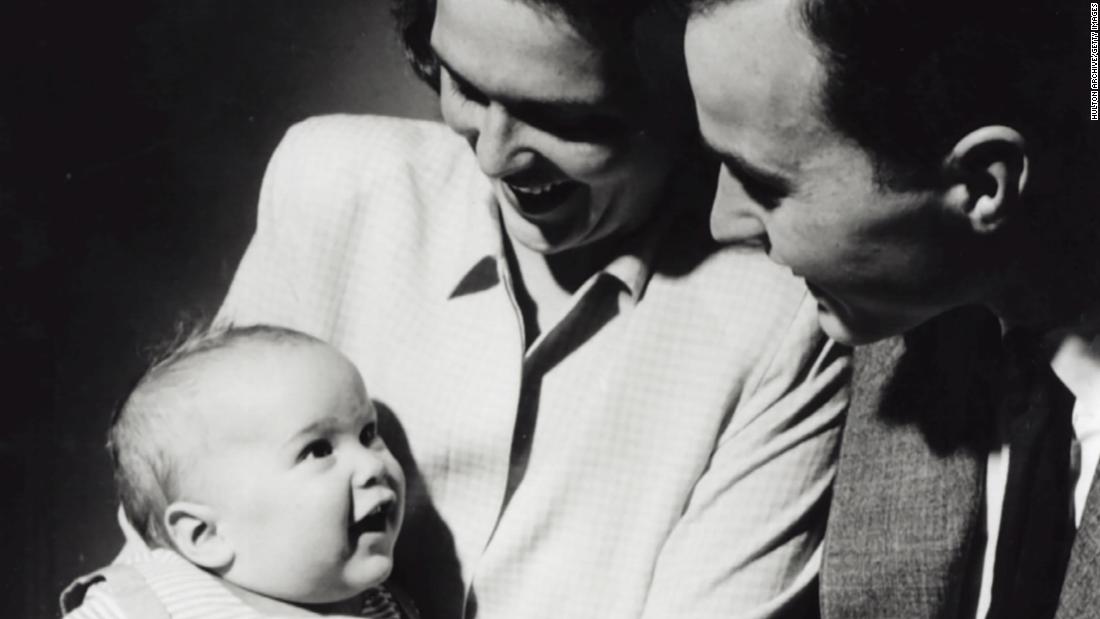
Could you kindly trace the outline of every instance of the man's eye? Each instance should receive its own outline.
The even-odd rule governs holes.
[[[297,460],[301,461],[311,459],[319,459],[324,458],[332,454],[333,449],[331,443],[327,440],[320,439],[310,442],[300,453]]]
[[[373,422],[367,424],[360,433],[360,442],[365,446],[370,446],[378,437],[377,424]]]
[[[727,167],[728,172],[734,177],[741,186],[746,195],[766,209],[773,209],[779,206],[782,200],[786,195],[786,191],[774,187],[763,181],[756,178],[750,174],[744,173],[740,173]]]

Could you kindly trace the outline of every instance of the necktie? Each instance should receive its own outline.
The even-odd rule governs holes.
[[[1005,393],[1001,400],[1002,412],[1009,420],[1009,468],[995,561],[989,619],[1023,618],[1040,619],[1052,617],[1056,609],[1075,532],[1073,517],[1073,487],[1075,479],[1071,454],[1074,441],[1072,423],[1073,396],[1054,374],[1033,338],[1010,333],[1006,338]]]

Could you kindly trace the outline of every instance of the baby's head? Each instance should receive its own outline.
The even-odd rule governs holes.
[[[218,329],[193,337],[145,373],[119,411],[110,431],[109,445],[126,514],[150,546],[172,548],[193,563],[248,591],[297,604],[323,604],[348,599],[385,579],[391,570],[393,548],[403,517],[404,483],[403,472],[378,435],[376,411],[353,364],[334,348],[310,336],[275,326]]]

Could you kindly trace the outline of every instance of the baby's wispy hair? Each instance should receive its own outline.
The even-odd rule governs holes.
[[[251,343],[277,344],[282,343],[314,344],[322,341],[299,331],[272,325],[237,326],[226,323],[181,328],[131,388],[114,413],[108,433],[107,447],[113,464],[115,481],[121,503],[128,519],[149,546],[171,548],[173,544],[162,517],[168,505],[179,498],[181,473],[185,462],[195,455],[192,443],[202,429],[195,414],[203,388],[196,366],[212,356]]]

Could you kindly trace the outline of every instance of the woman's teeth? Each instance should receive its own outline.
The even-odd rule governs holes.
[[[521,186],[509,184],[510,187],[514,192],[526,195],[540,195],[550,191],[564,184],[567,181],[557,181],[541,185],[533,186]]]

